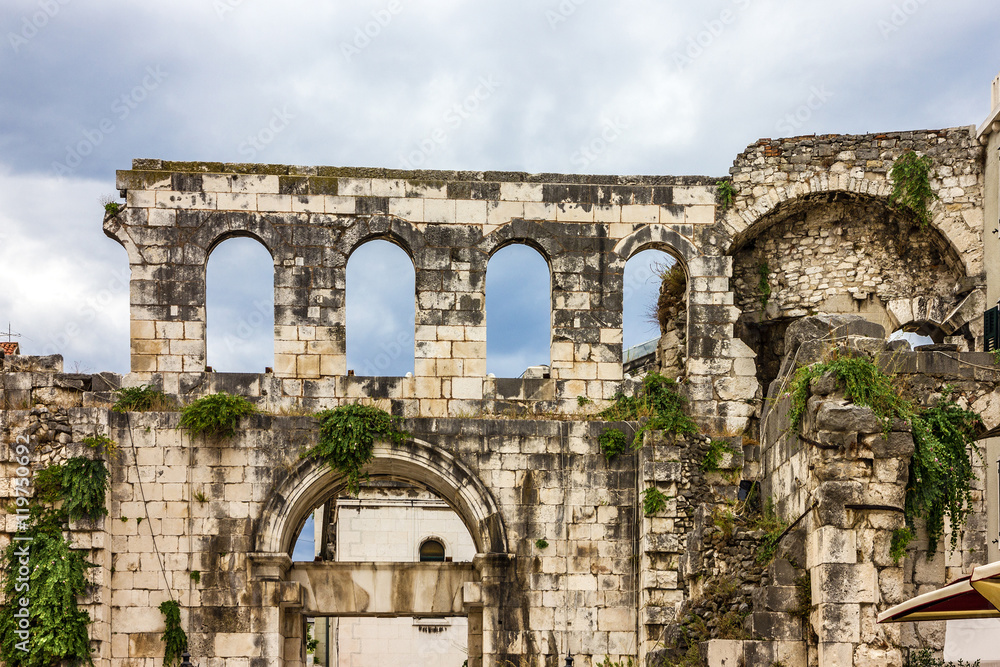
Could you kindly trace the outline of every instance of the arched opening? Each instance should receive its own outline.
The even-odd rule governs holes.
[[[261,373],[274,364],[274,265],[270,254],[263,244],[253,238],[239,237],[223,241],[212,249],[206,268],[206,364],[216,371]]]
[[[427,600],[414,600],[411,607],[387,609],[372,601],[350,611],[339,607],[334,592],[353,586],[356,593],[338,598],[351,600],[379,598],[379,583],[366,581],[364,576],[374,571],[393,582],[392,598],[406,601],[411,593],[432,597],[439,593],[411,583],[420,578],[420,572],[394,571],[391,564],[429,564],[464,563],[467,570],[477,549],[462,519],[440,496],[416,483],[379,475],[362,484],[356,497],[336,492],[311,512],[296,541],[291,579],[308,582],[303,649],[311,653],[315,665],[378,665],[395,663],[437,665],[441,662],[460,665],[468,653],[469,622],[465,614],[456,614],[454,609],[441,609],[439,614],[414,614],[414,609],[427,608]],[[434,572],[432,581],[447,584],[448,578]],[[427,656],[423,662],[413,662],[421,656]],[[451,547],[446,554],[445,541]]]
[[[412,260],[401,248],[386,240],[373,240],[363,244],[352,253],[348,261],[346,281],[346,348],[348,372],[361,376],[401,377],[414,371],[415,297],[415,274]]]
[[[436,539],[431,538],[426,540],[420,545],[419,552],[419,562],[444,562],[446,558],[446,552],[444,544],[440,541]]]
[[[686,332],[686,275],[682,266],[672,256],[660,249],[648,248],[633,255],[626,263],[623,276],[623,364],[626,375],[640,375],[650,370],[664,371],[671,378],[683,373]]]
[[[889,207],[885,199],[852,193],[832,192],[808,195],[782,202],[736,238],[730,251],[733,258],[732,286],[736,305],[742,312],[734,331],[756,354],[757,379],[764,388],[778,375],[786,352],[784,348],[787,326],[803,317],[817,314],[858,315],[883,327],[888,332],[900,328],[930,336],[939,336],[929,329],[919,333],[907,323],[929,316],[944,318],[960,301],[954,289],[964,276],[964,265],[947,239],[936,228],[918,223],[912,216]]]
[[[524,243],[513,243],[502,248],[492,255],[487,266],[486,285],[487,341],[487,372],[499,377],[547,377],[549,371],[551,343],[551,282],[549,266],[541,253]]]

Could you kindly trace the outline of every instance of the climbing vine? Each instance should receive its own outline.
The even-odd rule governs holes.
[[[361,483],[368,475],[362,470],[374,457],[374,443],[381,438],[397,445],[405,441],[409,434],[398,427],[398,419],[379,408],[370,405],[352,404],[320,412],[316,416],[320,423],[319,443],[304,453],[302,457],[314,457],[326,462],[330,468],[345,475],[348,493],[357,495]]]
[[[971,490],[975,477],[971,455],[982,456],[976,442],[976,432],[980,422],[978,414],[960,407],[948,397],[948,392],[935,406],[919,409],[903,397],[890,376],[881,372],[870,359],[862,357],[842,357],[798,369],[790,386],[791,404],[790,418],[793,428],[798,428],[805,413],[811,380],[831,372],[844,387],[846,397],[855,404],[868,407],[882,420],[887,434],[896,419],[910,422],[915,449],[910,462],[904,509],[906,528],[895,532],[892,539],[891,550],[894,559],[901,558],[914,534],[916,519],[925,520],[929,540],[927,557],[932,557],[943,534],[946,517],[952,528],[951,548],[956,549],[959,535],[972,507]]]
[[[202,434],[215,438],[230,438],[235,435],[239,421],[243,417],[258,413],[257,408],[245,398],[224,392],[220,392],[197,399],[183,409],[180,423],[181,427],[187,429],[193,437]]]
[[[179,665],[182,661],[182,653],[188,649],[188,640],[186,634],[181,626],[179,604],[173,600],[166,600],[159,605],[159,611],[163,614],[165,621],[165,630],[162,636],[165,647],[163,667],[170,667],[175,664]]]
[[[929,203],[938,198],[931,188],[929,180],[930,171],[933,163],[929,156],[918,156],[914,151],[910,150],[902,154],[895,162],[890,171],[890,176],[893,181],[893,190],[890,196],[890,202],[895,208],[910,209],[925,226],[930,223]]]
[[[45,667],[65,661],[75,664],[92,664],[87,627],[91,620],[88,613],[78,608],[77,597],[87,592],[86,570],[94,565],[86,561],[81,551],[73,549],[64,532],[70,520],[95,519],[107,514],[105,503],[108,484],[108,471],[104,460],[75,457],[62,464],[51,465],[36,474],[34,487],[37,505],[30,508],[25,528],[3,553],[0,563],[4,576],[4,597],[7,602],[0,610],[0,659],[10,667]],[[115,443],[105,436],[87,439],[105,451],[113,451]]]

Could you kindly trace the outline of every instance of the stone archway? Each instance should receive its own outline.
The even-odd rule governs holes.
[[[290,555],[296,535],[308,515],[320,502],[343,489],[344,478],[323,463],[307,459],[275,488],[263,510],[254,538],[255,553],[250,554],[251,589],[259,589],[265,602],[270,595],[269,626],[279,631],[281,649],[276,664],[293,665],[305,660],[302,651],[305,616],[412,616],[424,614],[469,617],[469,666],[482,665],[483,599],[480,582],[490,574],[489,563],[508,554],[507,533],[496,501],[471,469],[452,455],[417,439],[395,446],[380,443],[375,446],[373,460],[366,468],[371,478],[402,480],[425,488],[439,496],[455,511],[467,528],[477,549],[476,563],[292,563]]]

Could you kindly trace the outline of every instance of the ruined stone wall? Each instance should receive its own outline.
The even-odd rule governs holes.
[[[745,312],[757,311],[767,318],[800,317],[817,312],[858,312],[876,298],[877,305],[891,313],[895,326],[913,319],[912,313],[903,313],[915,297],[934,304],[928,318],[944,322],[962,286],[961,268],[935,232],[893,214],[881,204],[859,200],[837,203],[816,202],[809,208],[783,218],[744,247],[734,257],[734,284],[738,307]],[[761,288],[761,269],[767,270],[766,278],[770,291],[765,303]]]
[[[913,596],[934,590],[987,562],[986,502],[986,460],[972,457],[977,476],[972,489],[973,510],[953,552],[949,549],[950,529],[945,534],[933,558],[927,559],[928,539],[922,527],[899,563],[889,555],[893,530],[903,527],[903,507],[913,441],[908,424],[896,422],[888,434],[870,409],[850,404],[833,376],[814,380],[801,426],[793,428],[790,423],[791,402],[786,383],[797,364],[806,365],[822,359],[835,347],[842,354],[867,354],[894,377],[906,397],[928,406],[949,390],[959,406],[979,411],[988,427],[1000,421],[1000,403],[997,398],[1000,370],[988,353],[913,352],[891,349],[884,341],[882,328],[865,321],[842,317],[804,319],[789,328],[784,373],[771,384],[767,409],[761,424],[761,464],[764,492],[788,521],[801,516],[806,563],[812,581],[811,650],[821,664],[902,665],[906,648],[942,648],[944,623],[875,624],[877,614]]]

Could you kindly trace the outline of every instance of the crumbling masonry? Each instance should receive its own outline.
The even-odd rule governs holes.
[[[920,398],[952,383],[960,400],[982,412],[990,428],[1000,419],[999,375],[983,348],[983,151],[970,127],[939,131],[761,140],[737,157],[732,170],[733,202],[718,199],[716,178],[592,176],[487,172],[427,172],[137,160],[117,177],[127,207],[104,221],[104,232],[125,247],[131,271],[131,374],[65,375],[57,358],[7,357],[2,375],[3,478],[0,496],[12,497],[13,443],[21,435],[32,442],[34,467],[83,453],[82,438],[103,432],[121,444],[125,456],[114,467],[107,519],[73,524],[72,539],[96,563],[87,600],[96,664],[115,667],[160,665],[163,619],[156,607],[173,591],[198,664],[219,667],[304,664],[303,618],[313,615],[460,615],[469,617],[469,666],[559,665],[569,651],[581,666],[629,656],[658,665],[697,616],[707,629],[702,649],[710,665],[902,665],[901,646],[941,646],[940,627],[875,627],[877,612],[988,559],[983,488],[975,489],[977,510],[957,552],[924,561],[919,539],[899,566],[888,557],[888,535],[899,526],[911,441],[904,431],[883,435],[866,410],[846,403],[835,387],[816,387],[802,438],[790,435],[784,389],[795,362],[814,360],[832,344],[873,353],[889,350],[885,334],[903,328],[930,335],[953,351],[887,354]],[[309,512],[343,489],[344,481],[321,464],[298,457],[318,436],[314,419],[279,414],[316,410],[366,399],[385,400],[413,437],[401,447],[378,446],[370,473],[427,487],[450,504],[467,525],[479,552],[473,564],[292,563],[292,543]],[[648,247],[669,252],[685,270],[686,316],[672,334],[690,412],[705,435],[646,434],[646,447],[608,462],[596,442],[608,425],[581,416],[578,396],[603,404],[628,385],[622,371],[622,273],[628,259]],[[371,239],[391,240],[411,257],[416,275],[416,359],[413,377],[371,378],[346,374],[344,273],[352,251]],[[259,240],[274,259],[275,363],[272,374],[205,373],[206,260],[220,242],[239,235]],[[486,376],[485,274],[490,255],[510,243],[526,243],[544,255],[551,272],[551,371],[545,379],[506,379]],[[219,390],[246,396],[271,415],[247,418],[236,439],[219,442],[181,432],[178,413],[112,413],[111,389],[141,384],[155,385],[185,401]],[[726,535],[712,521],[712,512],[735,498],[739,480],[758,481],[785,519],[800,519],[769,566],[755,565],[760,535],[741,527]],[[930,226],[890,204],[889,167],[907,149],[934,160]],[[712,472],[700,466],[710,438],[723,438],[735,448]],[[662,512],[644,517],[640,494],[652,484],[670,499]],[[722,619],[730,609],[740,618],[743,639],[718,640]],[[794,615],[796,582],[809,575],[811,595],[802,614]],[[534,419],[467,418],[513,410]],[[725,577],[737,583],[724,600],[716,596]]]

